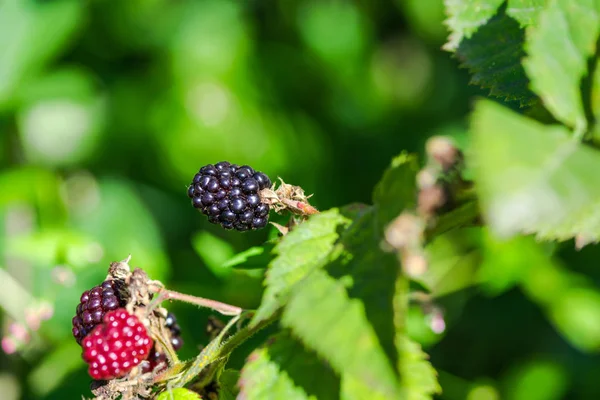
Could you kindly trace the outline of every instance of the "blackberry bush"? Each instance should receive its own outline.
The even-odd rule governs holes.
[[[267,225],[270,209],[269,205],[261,200],[260,191],[271,187],[271,181],[268,176],[261,172],[256,171],[247,165],[240,166],[223,161],[219,163],[204,165],[194,177],[192,182],[188,189],[188,195],[191,199],[192,205],[208,217],[209,222],[220,225],[226,229],[234,229],[240,231],[263,228]]]
[[[104,316],[103,323],[96,326],[90,334],[84,338],[82,342],[84,359],[89,365],[88,371],[91,377],[97,380],[107,380],[124,376],[148,357],[153,344],[143,323],[135,316],[122,308],[109,312]]]
[[[75,315],[72,320],[72,333],[79,345],[82,341],[93,329],[93,328],[102,322],[104,317],[108,312],[125,306],[127,302],[127,293],[124,289],[124,282],[117,280],[108,279],[101,284],[85,292],[81,295],[80,302],[77,306]]]

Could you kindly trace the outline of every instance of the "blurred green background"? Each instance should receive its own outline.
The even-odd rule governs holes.
[[[70,329],[79,294],[104,280],[109,262],[132,255],[132,266],[139,266],[174,289],[251,308],[261,300],[261,271],[235,271],[220,266],[237,252],[262,243],[275,232],[264,231],[241,234],[213,227],[189,205],[185,187],[201,165],[225,160],[248,165],[315,193],[313,204],[321,209],[370,200],[370,192],[392,157],[405,150],[421,153],[427,137],[445,133],[466,144],[466,115],[474,96],[485,94],[468,84],[469,78],[448,53],[439,50],[446,38],[442,0],[353,1],[305,0],[125,0],[16,0],[0,2],[0,295],[2,350],[0,354],[0,397],[4,399],[62,399],[89,396],[89,379]],[[520,399],[599,398],[599,359],[574,348],[557,333],[540,308],[518,289],[508,289],[498,296],[472,289],[447,295],[431,311],[411,310],[412,335],[423,343],[440,375],[445,399]],[[206,340],[205,328],[208,312],[173,303],[184,337],[183,357],[191,357]],[[560,250],[561,263],[598,282],[597,247],[579,252]],[[498,268],[514,266],[521,250],[512,248],[512,253],[495,261]],[[260,344],[259,337],[232,357],[232,366],[240,366],[250,346]],[[443,279],[451,284],[455,276],[448,274]]]

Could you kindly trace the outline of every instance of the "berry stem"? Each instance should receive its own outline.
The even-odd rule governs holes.
[[[217,301],[200,297],[190,295],[162,288],[157,291],[158,295],[152,302],[156,304],[166,300],[177,300],[203,307],[209,308],[227,316],[237,316],[241,314],[243,310],[242,308]]]

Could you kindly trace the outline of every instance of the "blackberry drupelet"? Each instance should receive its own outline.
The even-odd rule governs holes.
[[[154,347],[151,349],[149,357],[142,365],[142,372],[145,373],[153,371],[155,372],[159,372],[166,368],[167,357],[165,353],[157,348],[158,345],[155,343]],[[170,312],[167,315],[165,322],[165,326],[169,329],[171,345],[175,351],[179,350],[183,345],[183,341],[180,335],[181,331],[174,314]],[[156,367],[163,362],[161,370],[156,370]]]
[[[101,324],[97,325],[90,334],[85,337],[82,342],[84,360],[88,363],[89,367],[88,371],[91,377],[97,380],[107,380],[124,376],[148,357],[153,344],[143,323],[135,316],[129,313],[123,307],[106,313]]]
[[[271,181],[264,173],[256,171],[247,165],[241,166],[224,161],[202,167],[194,177],[192,182],[188,189],[188,195],[192,201],[192,205],[208,217],[209,222],[220,225],[226,229],[235,229],[239,231],[264,228],[267,224],[270,210],[269,205],[262,202],[259,193],[263,189],[271,187]]]
[[[94,327],[102,322],[106,313],[126,305],[127,301],[123,282],[118,280],[105,280],[102,284],[84,292],[81,296],[80,301],[76,309],[76,314],[72,321],[72,332],[78,344],[81,344],[82,340],[92,331]]]

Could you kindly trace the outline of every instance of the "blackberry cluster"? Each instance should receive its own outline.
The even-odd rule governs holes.
[[[158,372],[161,370],[155,371],[156,367],[163,362],[163,369],[166,368],[167,359],[166,354],[158,349],[156,343],[151,350],[148,359],[142,365],[142,372],[145,373],[153,371]],[[176,319],[175,315],[169,312],[165,321],[165,326],[169,329],[170,333],[171,345],[175,351],[179,350],[183,345],[183,341],[180,335],[181,331]]]
[[[129,313],[123,307],[106,313],[101,324],[97,325],[90,334],[85,337],[82,342],[84,360],[88,363],[89,367],[88,371],[91,377],[97,380],[106,380],[125,376],[130,371],[137,366],[149,356],[153,343],[143,323],[139,321],[137,317]]]
[[[106,313],[126,305],[127,299],[125,295],[124,284],[122,281],[114,280],[105,280],[102,284],[84,292],[81,296],[80,301],[76,309],[76,314],[72,321],[72,332],[78,344],[81,344],[82,340],[92,331],[94,327],[101,323]]]
[[[241,166],[224,161],[202,167],[194,177],[192,182],[188,189],[188,195],[192,201],[192,205],[208,217],[209,222],[220,225],[226,229],[235,229],[239,231],[262,228],[266,226],[269,216],[269,205],[261,202],[259,191],[271,187],[271,181],[263,172],[254,171],[250,166]]]

